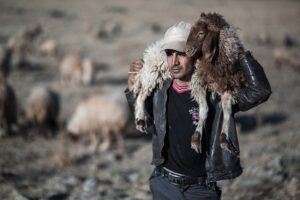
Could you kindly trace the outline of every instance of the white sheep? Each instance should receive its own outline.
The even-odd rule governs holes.
[[[30,124],[34,125],[37,129],[39,134],[44,134],[42,135],[47,136],[49,129],[53,135],[55,131],[58,127],[58,119],[60,108],[60,98],[58,93],[47,87],[41,86],[33,88],[26,102],[24,110],[24,118],[21,123],[21,124],[25,130]]]
[[[157,87],[161,89],[164,82],[171,79],[171,75],[168,69],[167,58],[166,54],[162,47],[163,43],[163,40],[159,40],[148,47],[145,51],[143,57],[144,63],[143,67],[139,72],[136,77],[136,81],[133,87],[133,91],[137,98],[135,106],[135,121],[137,130],[142,132],[146,132],[146,123],[148,119],[148,115],[145,110],[145,101],[148,96],[150,96],[152,91]]]
[[[56,40],[52,39],[48,39],[46,40],[40,45],[39,49],[41,53],[46,55],[49,56],[53,56],[58,54],[58,45]]]
[[[127,123],[129,114],[126,106],[114,99],[101,96],[93,96],[83,101],[77,106],[75,111],[68,123],[67,126],[68,135],[73,136],[82,136],[87,134],[91,136],[91,141],[90,150],[93,151],[97,150],[98,147],[100,151],[104,151],[108,150],[111,145],[111,137],[113,133],[116,137],[118,150],[123,153],[124,148],[124,144],[123,133],[125,126]],[[103,141],[99,147],[99,136],[103,136]]]
[[[83,59],[83,62],[81,62],[81,59],[79,55],[75,53],[69,53],[64,56],[62,60],[59,68],[61,81],[64,85],[64,83],[73,84],[77,85],[83,83],[84,85],[88,85],[92,83],[94,78],[94,75],[95,63],[92,59],[88,58]]]

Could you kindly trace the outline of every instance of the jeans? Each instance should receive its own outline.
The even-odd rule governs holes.
[[[150,188],[152,195],[154,200],[220,200],[221,192],[221,191],[218,187],[214,188],[201,184],[195,184],[183,186],[178,185],[174,185],[174,184],[169,182],[167,178],[160,175],[155,175],[157,174],[153,173],[149,180]]]

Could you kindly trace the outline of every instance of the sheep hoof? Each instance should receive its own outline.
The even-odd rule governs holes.
[[[222,133],[220,137],[220,144],[221,148],[236,156],[239,156],[240,153],[239,150],[235,147],[229,137],[228,139],[224,133]]]
[[[230,152],[232,151],[229,149],[229,145],[228,140],[226,134],[222,132],[220,136],[220,144],[221,148]]]
[[[192,136],[191,141],[191,148],[195,150],[197,153],[201,153],[202,149],[200,148],[202,148],[201,143],[201,134],[199,132],[195,132]]]
[[[137,120],[136,121],[136,129],[141,132],[143,133],[147,133],[145,126],[145,121],[140,119],[139,119]]]

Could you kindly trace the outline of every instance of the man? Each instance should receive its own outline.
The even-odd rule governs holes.
[[[164,35],[164,49],[167,55],[167,62],[173,78],[172,82],[166,82],[164,86],[161,90],[155,90],[151,96],[147,99],[146,104],[147,110],[152,119],[154,126],[154,132],[152,135],[153,164],[155,168],[150,179],[150,188],[154,199],[162,200],[167,199],[220,199],[220,190],[216,185],[216,181],[235,178],[242,173],[239,157],[239,146],[235,126],[234,113],[238,111],[245,111],[267,100],[271,93],[271,88],[263,70],[259,63],[247,52],[240,57],[240,64],[245,72],[247,83],[245,87],[240,89],[237,94],[237,101],[233,108],[234,112],[230,119],[230,136],[233,148],[236,152],[229,152],[220,148],[219,138],[222,126],[222,108],[219,95],[208,93],[207,98],[209,109],[208,115],[205,126],[203,142],[203,151],[199,154],[194,151],[191,147],[191,137],[195,130],[199,118],[198,113],[199,108],[197,104],[191,97],[189,85],[194,70],[195,58],[188,57],[185,53],[185,49],[186,41],[190,31],[191,25],[185,22],[181,22],[169,28]],[[131,90],[134,83],[136,73],[143,67],[143,60],[136,60],[130,67],[128,79],[128,89],[125,91],[129,105],[133,109],[135,99]]]

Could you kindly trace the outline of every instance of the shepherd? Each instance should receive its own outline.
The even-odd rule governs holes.
[[[129,105],[133,112],[141,112],[136,117],[136,125],[139,130],[144,131],[150,126],[154,126],[152,136],[152,146],[153,158],[152,163],[155,167],[150,179],[150,189],[154,199],[221,199],[221,191],[215,182],[222,180],[235,178],[243,172],[240,163],[240,154],[234,116],[239,111],[246,111],[266,101],[271,94],[271,88],[262,66],[255,60],[249,51],[244,51],[243,47],[237,47],[240,51],[236,52],[235,43],[228,40],[226,44],[227,55],[233,55],[234,63],[237,67],[231,70],[233,76],[241,76],[236,78],[236,87],[229,88],[229,93],[234,100],[228,107],[232,108],[227,120],[228,126],[225,137],[223,131],[223,114],[222,99],[228,88],[218,91],[219,87],[212,87],[216,76],[203,80],[203,72],[210,76],[208,68],[213,67],[223,61],[215,58],[224,49],[218,43],[220,39],[220,30],[211,37],[209,23],[216,17],[223,19],[220,15],[213,13],[206,14],[202,13],[200,18],[202,30],[196,24],[192,27],[197,27],[196,35],[195,28],[191,29],[192,25],[185,22],[179,22],[168,29],[165,33],[163,39],[153,44],[145,51],[144,59],[137,60],[131,64],[128,75],[128,87],[125,92]],[[226,38],[235,38],[236,34],[234,28],[227,32]],[[214,68],[213,72],[222,74],[222,68]],[[194,37],[193,43],[186,43],[190,37]],[[191,44],[202,43],[193,49]],[[201,129],[201,136],[194,134]],[[224,143],[226,148],[222,148],[222,142]],[[193,141],[199,142],[193,146]],[[201,39],[195,41],[195,37]],[[210,46],[205,47],[209,42]]]

